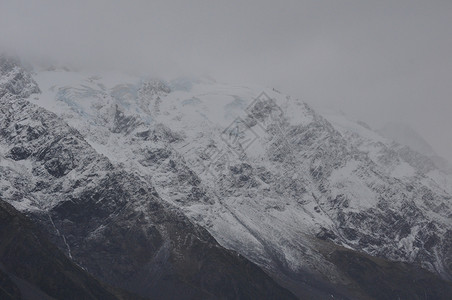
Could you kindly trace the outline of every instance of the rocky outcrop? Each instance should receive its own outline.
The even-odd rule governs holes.
[[[2,299],[132,299],[137,297],[120,291],[116,291],[112,288],[102,284],[83,270],[51,244],[46,235],[42,233],[33,223],[10,205],[1,200],[0,201],[0,294]]]

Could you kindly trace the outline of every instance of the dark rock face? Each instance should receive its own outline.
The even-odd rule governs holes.
[[[330,254],[330,259],[342,269],[359,287],[359,289],[371,299],[449,299],[452,294],[452,283],[440,280],[434,274],[415,266],[403,263],[390,262],[380,258],[376,258],[348,250],[343,249],[341,250],[336,250]]]
[[[183,140],[183,136],[180,134],[173,131],[167,127],[161,124],[157,124],[157,125],[150,129],[141,132],[137,132],[136,134],[137,138],[141,139],[145,141],[155,141],[153,142],[163,141],[169,143],[171,143]]]
[[[7,157],[12,159],[16,161],[22,160],[28,158],[31,154],[31,150],[24,147],[18,146],[12,147],[8,154]]]
[[[115,109],[115,113],[113,122],[113,126],[111,130],[114,133],[123,133],[127,134],[131,132],[137,127],[141,124],[141,120],[138,118],[134,116],[129,116],[125,115],[125,113],[119,109],[117,105],[116,105]]]
[[[52,231],[52,226],[58,227],[59,234],[64,235],[64,240],[54,232],[53,240],[63,249],[67,248],[72,258],[98,278],[111,284],[147,297],[162,299],[215,299],[219,298],[236,299],[279,299],[292,298],[291,294],[278,286],[264,273],[257,267],[242,257],[219,246],[213,238],[203,229],[193,225],[183,214],[161,202],[151,187],[140,179],[124,172],[112,172],[91,189],[87,189],[78,197],[60,203],[50,211],[50,218],[46,215],[37,215],[33,216],[45,227]]]
[[[6,273],[1,270],[0,271],[0,298],[3,299],[13,300],[16,299],[21,299],[21,293],[19,288],[11,279]]]
[[[0,294],[2,299],[19,299],[30,294],[34,289],[42,295],[35,294],[37,299],[78,299],[120,299],[121,296],[109,288],[104,286],[71,261],[54,246],[48,240],[28,219],[4,201],[0,199]]]

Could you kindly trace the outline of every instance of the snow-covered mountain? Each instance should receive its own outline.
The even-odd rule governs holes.
[[[0,100],[0,197],[25,213],[48,233],[52,241],[71,259],[99,280],[150,299],[217,299],[221,298],[266,299],[294,299],[293,295],[281,287],[258,267],[245,258],[220,246],[206,230],[194,224],[179,210],[161,199],[150,181],[137,170],[129,170],[111,163],[109,159],[90,146],[79,132],[56,115],[24,99],[24,93],[7,92]],[[25,86],[31,91],[36,82],[22,73],[26,71],[17,66],[5,72],[16,72],[11,78],[13,86]],[[52,277],[57,274],[48,274],[47,280],[52,281]],[[79,299],[75,293],[70,299]]]
[[[417,288],[407,289],[412,281],[428,283],[433,297],[445,297],[450,286],[423,269],[430,271],[448,281],[452,279],[452,176],[439,169],[429,157],[394,142],[361,124],[353,122],[340,115],[320,115],[303,102],[272,89],[221,84],[209,79],[181,78],[167,82],[161,80],[110,73],[93,74],[63,70],[37,70],[31,75],[19,66],[3,62],[1,82],[0,123],[0,196],[48,228],[53,228],[54,240],[72,258],[100,278],[146,296],[141,289],[149,277],[165,268],[155,269],[155,259],[167,252],[143,247],[143,252],[158,253],[148,261],[151,270],[140,267],[137,261],[115,270],[119,276],[112,276],[102,271],[107,264],[102,255],[91,257],[89,253],[108,252],[107,248],[122,243],[119,232],[125,228],[137,228],[130,241],[133,245],[149,239],[163,248],[169,240],[172,257],[180,258],[177,270],[185,268],[187,255],[198,249],[182,237],[188,234],[219,253],[229,253],[224,248],[233,250],[254,263],[299,297],[376,298],[401,296],[413,299]],[[350,266],[362,266],[386,274],[387,278],[370,278],[352,271]],[[129,283],[120,285],[128,271],[135,276]],[[285,293],[276,284],[264,293]],[[223,259],[213,265],[229,266]],[[270,282],[261,274],[259,283]],[[370,281],[381,288],[369,289]],[[400,289],[393,291],[392,283],[397,283]],[[117,254],[134,248],[124,247]],[[134,286],[132,281],[140,281],[140,287]]]

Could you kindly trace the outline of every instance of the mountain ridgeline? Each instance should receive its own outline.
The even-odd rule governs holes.
[[[1,203],[1,292],[11,299],[30,299],[30,292],[44,299],[170,299],[447,299],[452,295],[452,176],[429,157],[392,141],[366,127],[336,115],[320,115],[303,102],[270,89],[225,85],[206,79],[178,79],[171,81],[107,74],[86,74],[53,68],[28,71],[16,60],[0,56],[0,198],[8,203]],[[60,289],[67,291],[68,295],[57,294]]]

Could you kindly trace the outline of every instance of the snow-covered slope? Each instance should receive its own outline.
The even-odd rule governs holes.
[[[99,160],[105,159],[115,168],[119,168],[150,184],[162,200],[182,210],[191,221],[205,228],[223,246],[236,251],[262,267],[288,285],[315,281],[319,285],[327,283],[337,286],[350,286],[350,276],[328,255],[338,246],[393,260],[418,264],[450,281],[452,274],[452,179],[426,157],[408,148],[394,143],[368,128],[338,115],[321,116],[304,103],[271,89],[258,87],[225,85],[208,79],[177,79],[169,82],[153,79],[115,74],[91,74],[58,70],[43,70],[33,76],[42,93],[29,95],[28,101],[56,114],[77,131],[90,147]],[[19,190],[3,187],[4,197],[21,210],[48,209],[58,203],[58,198],[42,204],[36,199],[14,196]],[[14,164],[15,178],[23,178],[22,174],[29,174],[31,166],[26,161]],[[67,180],[75,180],[83,175],[69,169]],[[3,146],[0,156],[7,157],[12,155],[9,147]],[[80,157],[95,157],[81,152]],[[18,155],[27,151],[19,148]],[[96,162],[88,159],[87,166]],[[2,164],[12,163],[4,158]]]
[[[109,158],[99,153],[89,145],[81,134],[56,115],[23,99],[23,95],[7,92],[0,99],[0,197],[28,215],[48,233],[55,244],[70,258],[98,279],[147,298],[170,299],[219,299],[223,298],[264,299],[294,299],[293,295],[281,287],[258,267],[245,258],[220,246],[206,230],[194,224],[179,210],[161,199],[150,181],[137,170],[127,169],[110,162]],[[55,283],[54,288],[66,288],[55,278],[60,274],[52,273],[45,279]],[[34,81],[23,81],[19,84],[30,87],[37,85]]]

